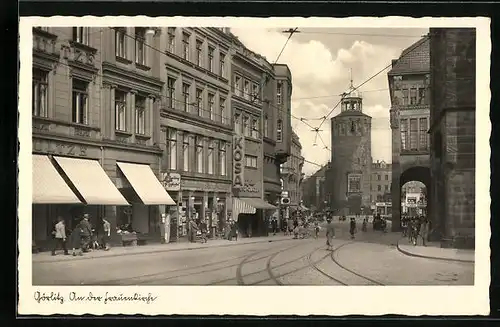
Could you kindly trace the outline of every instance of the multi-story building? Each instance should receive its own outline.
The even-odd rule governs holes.
[[[290,117],[280,112],[290,110],[291,76],[286,65],[271,65],[260,56],[250,52],[227,29],[209,28],[75,27],[35,27],[33,31],[33,238],[38,245],[49,239],[53,222],[59,215],[65,219],[69,228],[85,213],[90,213],[95,225],[99,217],[106,217],[112,225],[112,239],[119,243],[125,238],[114,230],[133,229],[139,237],[162,240],[165,224],[163,213],[171,214],[171,234],[174,239],[185,232],[183,217],[206,218],[211,227],[223,225],[235,206],[233,192],[238,196],[253,194],[254,198],[246,209],[255,212],[256,207],[276,208],[263,200],[267,191],[277,197],[280,191],[279,165],[290,155]],[[235,112],[247,117],[249,123],[233,121]],[[238,73],[242,78],[241,90],[232,83]],[[235,178],[240,170],[245,173]],[[237,191],[238,179],[242,185]]]
[[[443,246],[466,247],[474,247],[475,229],[475,145],[476,55],[476,32],[474,28],[430,28],[431,102],[430,116],[431,155],[431,187],[428,201],[435,210],[430,214],[434,239],[440,240]]]
[[[32,109],[33,125],[33,239],[39,246],[49,239],[55,218],[62,217],[70,230],[85,212],[91,215],[91,223],[95,226],[100,218],[105,217],[111,223],[112,239],[121,243],[121,236],[114,232],[118,228],[133,228],[140,236],[159,238],[161,223],[159,213],[163,205],[175,204],[158,181],[162,151],[159,145],[161,138],[158,124],[163,84],[158,57],[149,47],[160,46],[160,36],[153,31],[142,28],[60,27],[34,27],[33,32],[33,104]]]
[[[163,178],[169,192],[177,201],[180,208],[179,229],[172,224],[172,232],[178,231],[185,236],[188,217],[206,218],[208,226],[222,228],[231,204],[232,185],[231,180],[231,171],[233,137],[231,96],[232,92],[230,83],[231,77],[232,37],[224,30],[214,28],[166,27],[161,29],[161,42],[160,49],[164,50],[166,55],[161,56],[161,65],[162,77],[165,82],[162,92],[160,114],[160,143],[163,149],[162,166]]]
[[[430,182],[429,153],[429,102],[430,82],[429,75],[430,71],[429,64],[429,38],[425,36],[402,52],[399,58],[392,61],[392,66],[388,74],[391,104],[390,115],[390,124],[392,132],[392,189],[393,219],[392,230],[400,230],[400,212],[401,186],[410,181],[421,181],[429,190]]]
[[[302,169],[304,162],[304,158],[302,155],[302,147],[298,135],[292,131],[292,137],[291,154],[286,163],[282,164],[281,168],[281,177],[283,181],[283,190],[288,196],[289,202],[288,206],[289,210],[288,214],[299,209],[301,204],[302,199],[301,195]]]
[[[330,198],[330,194],[327,193],[328,189],[326,186],[326,175],[329,165],[326,165],[322,167],[312,175],[304,179],[301,185],[302,193],[303,205],[313,211],[319,211],[329,209]]]
[[[347,93],[342,96],[341,103],[341,112],[331,119],[332,155],[331,168],[328,174],[328,184],[331,189],[331,208],[338,214],[359,214],[370,209],[370,194],[372,158],[371,153],[371,117],[362,112],[362,95],[353,88],[351,80],[351,86]]]
[[[392,200],[390,197],[392,178],[391,179],[392,169],[391,164],[388,164],[384,161],[380,161],[376,160],[378,161],[372,163],[371,174],[370,198],[370,202],[372,206],[377,202],[391,202]]]

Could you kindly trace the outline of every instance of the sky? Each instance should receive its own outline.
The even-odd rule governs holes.
[[[359,85],[391,63],[391,59],[397,59],[403,50],[419,40],[424,35],[428,33],[428,29],[420,28],[402,29],[375,28],[299,28],[300,33],[294,34],[287,44],[277,63],[287,64],[291,70],[293,90],[292,97],[292,115],[299,119],[292,119],[292,127],[300,138],[303,158],[316,164],[305,162],[303,171],[308,177],[331,159],[331,152],[324,147],[331,147],[330,118],[340,113],[340,107],[336,108],[320,128],[319,136],[300,120],[301,118],[314,128],[318,127],[321,122],[320,118],[328,114],[340,99],[340,94],[348,89],[350,84],[351,72],[354,86]],[[381,160],[391,163],[391,132],[389,122],[390,101],[388,87],[387,69],[360,88],[363,98],[363,112],[372,116],[372,156],[374,161]],[[289,34],[282,33],[283,29],[266,28],[231,28],[231,32],[235,35],[251,50],[264,56],[269,62],[274,63],[286,42]]]

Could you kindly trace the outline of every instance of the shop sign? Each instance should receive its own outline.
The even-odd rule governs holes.
[[[245,140],[243,136],[239,135],[234,135],[233,140],[233,187],[237,189],[243,188],[244,186],[244,144]]]
[[[46,153],[48,154],[68,156],[86,157],[88,156],[87,151],[87,146],[78,144],[47,140],[33,139],[33,151]]]
[[[254,185],[256,184],[249,182],[251,183],[245,183],[243,187],[241,189],[242,192],[254,193],[258,193],[260,192],[258,188]]]
[[[166,191],[180,191],[181,179],[181,175],[178,173],[163,173],[161,182]]]

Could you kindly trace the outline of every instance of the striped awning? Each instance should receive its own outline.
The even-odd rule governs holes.
[[[248,204],[244,201],[238,198],[234,197],[233,200],[232,212],[232,216],[234,221],[237,221],[238,219],[239,214],[243,213],[250,214],[255,214],[256,212],[256,208]]]

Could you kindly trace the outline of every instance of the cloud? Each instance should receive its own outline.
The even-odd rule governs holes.
[[[305,119],[306,124],[296,119],[292,119],[292,126],[300,138],[303,149],[303,155],[306,160],[322,165],[331,159],[331,153],[324,147],[331,147],[329,119],[340,112],[340,107],[336,108],[321,127],[320,138],[309,125],[316,128],[321,122],[321,118],[329,113],[340,100],[339,95],[348,89],[352,70],[353,84],[357,86],[387,66],[393,59],[398,57],[403,48],[399,45],[373,44],[363,40],[353,40],[349,42],[350,46],[339,46],[336,42],[336,37],[316,39],[314,34],[297,34],[290,39],[279,59],[279,63],[286,63],[291,70],[293,87],[292,102],[292,115]],[[383,71],[360,88],[363,96],[363,111],[372,117],[372,155],[374,160],[384,160],[391,163],[391,133],[389,125],[389,111],[390,103],[388,90],[387,71]],[[268,61],[274,62],[286,42],[288,35],[275,30],[269,30],[264,28],[246,29],[233,28],[232,31],[249,49],[266,57]],[[305,162],[304,169],[306,175],[314,173],[320,166]]]

